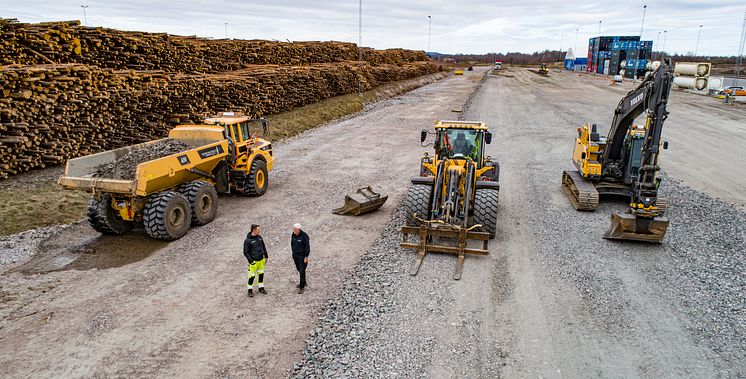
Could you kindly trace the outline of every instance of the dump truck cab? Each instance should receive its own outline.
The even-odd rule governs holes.
[[[268,121],[264,118],[254,119],[236,112],[222,112],[213,117],[205,118],[204,124],[212,126],[221,133],[228,140],[229,150],[231,157],[227,168],[229,190],[237,193],[254,196],[259,196],[266,191],[268,180],[267,172],[273,169],[274,161],[271,142],[266,139],[269,135]]]

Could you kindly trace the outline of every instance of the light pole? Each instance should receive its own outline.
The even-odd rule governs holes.
[[[697,40],[695,47],[695,51],[694,56],[696,57],[698,54],[698,49],[701,33],[701,32],[703,25],[699,25],[698,29],[698,33]]]
[[[561,42],[559,51],[560,53],[560,61],[562,61],[562,51],[564,40],[564,33],[561,33]]]
[[[428,18],[428,39],[427,50],[428,54],[430,52],[431,44],[431,16],[427,16]]]
[[[642,18],[640,36],[640,40],[638,44],[637,53],[637,58],[634,65],[633,70],[634,70],[633,75],[633,83],[636,81],[637,77],[638,67],[637,62],[639,62],[640,58],[640,50],[642,42],[642,36],[644,27],[644,23],[646,12],[647,5],[643,5],[643,14]]]
[[[80,6],[83,10],[85,26],[89,26],[88,25],[87,21],[86,8],[90,7],[87,5],[82,5]]]
[[[575,40],[574,51],[577,52],[577,46],[578,38],[579,28],[576,28],[576,36]]]
[[[746,42],[746,12],[744,12],[744,20],[742,26],[741,38],[739,51],[738,56],[736,62],[736,85],[738,85],[738,80],[740,77],[741,63],[742,65],[744,50],[744,46]]]
[[[599,38],[601,35],[601,31],[602,21],[599,21]]]
[[[657,47],[660,51],[660,37],[662,32],[660,31],[659,31],[655,41],[654,49],[653,50]],[[660,58],[660,52],[659,54],[659,60]],[[651,59],[652,61],[652,57],[651,55]]]
[[[361,48],[362,40],[362,0],[359,0],[359,21],[358,56],[358,60],[362,69],[362,52]],[[358,93],[362,98],[362,71],[359,75],[358,86]]]
[[[225,38],[228,39],[228,23],[226,22],[224,23],[225,33]]]
[[[664,53],[665,56],[665,49],[667,37],[667,30],[664,30],[663,32],[664,36],[662,52]]]

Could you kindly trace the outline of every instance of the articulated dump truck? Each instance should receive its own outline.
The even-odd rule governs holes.
[[[64,189],[88,191],[92,194],[88,207],[87,218],[91,227],[100,233],[118,235],[129,231],[140,222],[149,236],[157,239],[174,240],[186,234],[191,225],[205,225],[217,216],[218,194],[234,193],[246,196],[262,196],[268,188],[268,172],[274,165],[271,142],[257,136],[259,131],[252,133],[252,128],[258,121],[263,128],[263,136],[268,134],[267,122],[263,119],[255,120],[228,111],[207,119],[204,124],[175,126],[169,133],[168,138],[125,147],[69,160],[59,183]],[[135,164],[134,174],[125,178],[102,174],[102,167],[110,166],[139,152],[159,149],[167,142],[173,142],[182,147],[178,152]]]

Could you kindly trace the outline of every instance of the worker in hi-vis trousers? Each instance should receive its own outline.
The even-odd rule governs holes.
[[[259,225],[253,224],[249,233],[244,242],[243,249],[243,253],[248,261],[248,282],[247,280],[248,296],[254,297],[253,288],[255,278],[257,279],[258,291],[263,294],[267,294],[264,285],[264,281],[265,265],[268,258],[267,250],[263,240],[260,234],[260,229]]]

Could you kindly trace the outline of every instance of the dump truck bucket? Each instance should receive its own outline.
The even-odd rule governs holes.
[[[472,231],[475,227],[469,228],[431,222],[425,222],[418,226],[403,226],[401,230],[403,238],[400,247],[408,249],[416,249],[418,253],[414,266],[410,271],[410,275],[416,275],[426,254],[430,252],[437,252],[457,255],[456,267],[453,276],[454,280],[460,280],[465,254],[480,255],[488,255],[488,242],[490,238],[489,233]],[[469,246],[470,241],[481,242],[481,246]],[[410,241],[409,235],[416,237],[417,242]]]
[[[332,210],[333,213],[343,215],[352,215],[357,216],[366,213],[374,211],[381,207],[387,200],[388,196],[381,191],[375,192],[371,186],[360,188],[355,192],[345,196],[345,202],[344,206]]]
[[[653,217],[655,218],[640,217],[630,213],[619,214],[614,211],[611,216],[611,224],[609,229],[602,238],[609,239],[628,240],[661,243],[664,237],[669,223],[667,217]]]

